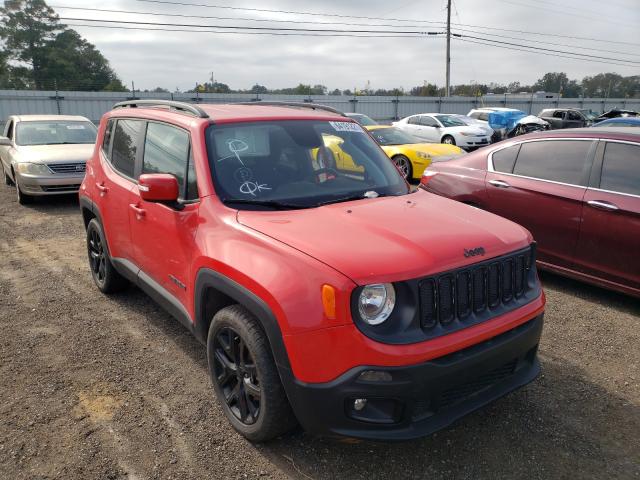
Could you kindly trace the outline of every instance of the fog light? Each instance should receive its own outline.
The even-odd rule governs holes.
[[[359,411],[363,410],[366,407],[367,403],[367,399],[361,398],[354,400],[354,406],[353,404],[354,410]]]
[[[359,381],[374,382],[388,382],[392,381],[392,377],[391,373],[384,371],[378,371],[371,370],[362,372],[358,378]]]

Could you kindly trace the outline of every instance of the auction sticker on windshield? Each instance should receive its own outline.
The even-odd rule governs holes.
[[[364,133],[364,131],[357,123],[351,122],[332,122],[334,121],[328,123],[337,131],[346,132],[351,132]]]

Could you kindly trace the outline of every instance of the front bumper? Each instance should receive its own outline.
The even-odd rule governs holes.
[[[491,136],[475,137],[468,137],[460,136],[457,141],[457,145],[462,148],[473,148],[485,146],[491,144]]]
[[[530,382],[540,373],[540,367],[536,355],[543,324],[543,313],[531,320],[488,340],[457,352],[416,365],[401,367],[375,367],[361,366],[350,370],[331,382],[309,384],[291,378],[286,390],[297,418],[307,431],[318,434],[332,434],[369,439],[390,440],[405,440],[428,435],[447,426],[465,415]],[[392,381],[363,381],[359,379],[363,371],[371,371],[391,373]],[[366,406],[357,412],[354,407],[354,399],[367,399]]]
[[[45,175],[41,175],[21,174],[16,171],[16,176],[22,192],[29,195],[38,196],[62,194],[77,193],[84,178],[84,172],[78,175],[63,175],[59,174]]]

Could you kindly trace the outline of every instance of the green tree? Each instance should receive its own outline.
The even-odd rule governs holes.
[[[67,29],[57,35],[55,39],[42,47],[46,54],[42,69],[43,86],[48,89],[56,86],[61,90],[101,91],[118,79],[107,60],[93,45],[82,38],[75,30]]]
[[[268,89],[264,86],[262,85],[256,84],[250,89],[250,93],[261,94],[263,94],[268,93]]]
[[[31,69],[35,88],[42,89],[46,80],[43,69],[47,59],[48,45],[64,27],[59,21],[58,17],[52,9],[42,0],[6,0],[0,12],[4,16],[0,22],[0,37],[3,41],[10,60],[14,60],[29,65]]]
[[[551,92],[555,93],[560,92],[569,81],[566,73],[562,72],[548,72],[532,86],[535,91],[540,91]]]

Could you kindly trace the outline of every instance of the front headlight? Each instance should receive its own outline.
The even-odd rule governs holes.
[[[419,158],[426,159],[430,159],[430,155],[424,152],[418,151],[416,153]]]
[[[396,297],[395,290],[392,284],[386,283],[384,284],[374,284],[366,286],[362,290],[358,299],[358,308],[361,319],[366,323],[374,326],[382,323],[389,318],[394,308]]]
[[[462,131],[464,132],[460,132],[460,135],[465,136],[478,136],[478,134],[473,132],[466,132]]]
[[[51,174],[52,173],[47,166],[43,164],[26,162],[24,163],[18,163],[17,168],[18,172],[22,174],[43,175]]]

